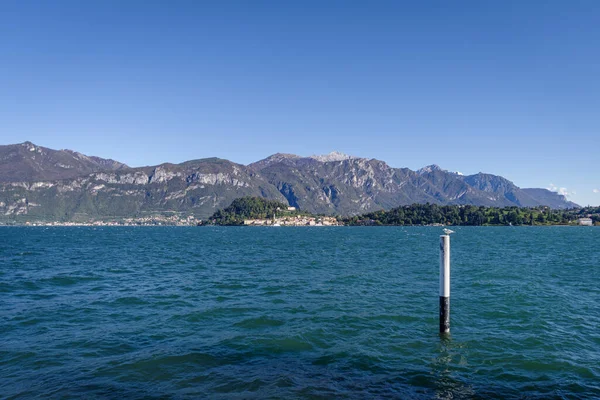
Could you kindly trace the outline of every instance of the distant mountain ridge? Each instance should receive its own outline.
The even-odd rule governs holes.
[[[452,204],[468,204],[488,206],[534,206],[543,205],[555,208],[569,208],[578,206],[560,195],[545,189],[521,189],[503,177],[482,173],[466,176],[433,165],[414,171],[407,168],[392,168],[383,161],[349,156],[336,151],[324,156],[303,157],[291,154],[278,153],[246,166],[217,158],[194,160],[182,163],[133,168],[117,161],[88,156],[69,150],[52,150],[26,142],[18,145],[0,146],[0,215],[4,219],[20,218],[66,220],[138,216],[155,213],[185,213],[204,219],[218,209],[228,206],[234,199],[245,196],[257,196],[285,202],[292,206],[313,213],[348,216],[415,203]]]
[[[129,167],[125,164],[109,159],[105,159],[98,157],[90,157],[71,150],[55,150],[35,145],[29,141],[20,144],[10,145],[0,145],[0,182],[11,182],[67,179],[103,170],[118,170]]]

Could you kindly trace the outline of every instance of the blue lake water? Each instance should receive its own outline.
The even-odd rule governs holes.
[[[79,227],[0,227],[0,398],[224,398],[593,398],[600,398],[600,229],[584,227],[457,227],[452,239],[451,336],[438,335],[439,228],[427,227],[238,228],[198,227]]]

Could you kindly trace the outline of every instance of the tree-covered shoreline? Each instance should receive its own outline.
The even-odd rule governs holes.
[[[383,210],[355,216],[343,217],[336,217],[341,224],[351,226],[413,226],[436,225],[473,226],[570,225],[577,224],[579,218],[589,217],[596,225],[600,225],[600,207],[593,207],[559,210],[546,207],[490,207],[467,205],[441,205],[425,203],[400,206],[387,211]],[[281,202],[257,197],[242,197],[233,201],[231,205],[214,213],[205,223],[217,225],[244,225],[244,220],[263,219],[273,219],[277,217],[302,215],[310,217],[319,217],[299,210],[289,210],[287,205]]]
[[[345,225],[357,226],[364,225],[432,225],[436,224],[462,226],[549,225],[564,225],[577,224],[578,219],[589,217],[596,225],[600,224],[600,207],[589,207],[573,209],[558,210],[547,207],[490,207],[466,205],[451,205],[443,206],[427,203],[402,206],[386,211],[382,210],[357,216],[341,218]]]

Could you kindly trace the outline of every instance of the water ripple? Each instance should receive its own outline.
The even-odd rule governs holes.
[[[438,334],[438,228],[169,228],[0,228],[0,398],[244,398],[435,398],[444,399],[531,398],[600,398],[600,286],[600,253],[592,251],[600,240],[600,230],[581,228],[458,228],[452,239],[452,335],[441,338]]]

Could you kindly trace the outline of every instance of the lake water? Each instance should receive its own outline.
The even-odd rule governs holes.
[[[600,398],[600,229],[585,227],[457,227],[452,240],[451,336],[438,335],[439,229],[431,227],[232,228],[204,227],[79,227],[0,227],[0,398],[224,398],[583,398]]]

